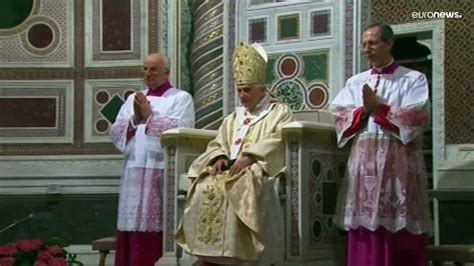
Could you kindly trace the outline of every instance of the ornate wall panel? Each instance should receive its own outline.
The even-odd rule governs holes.
[[[113,123],[122,105],[130,94],[143,88],[143,83],[141,79],[117,79],[113,80],[86,80],[85,91],[84,124],[85,122],[84,130],[85,142],[111,142],[109,134],[110,127]]]
[[[272,54],[269,58],[269,63],[267,71],[267,78],[270,90],[274,96],[276,96],[289,105],[294,111],[302,110],[323,109],[327,106],[329,98],[328,84],[329,66],[328,57],[329,59],[329,50],[326,49],[322,50],[316,50],[287,54]]]
[[[315,248],[322,245],[333,243],[341,239],[340,230],[337,226],[333,224],[333,217],[335,213],[337,200],[337,195],[341,181],[345,173],[347,156],[343,154],[336,154],[326,153],[319,151],[309,151],[310,168],[309,185],[309,213],[311,216],[308,231],[312,233],[309,242],[309,246]]]
[[[373,21],[383,21],[393,24],[397,24],[415,21],[412,17],[412,12],[419,11],[457,11],[462,14],[462,18],[458,19],[445,19],[445,56],[444,60],[445,76],[445,123],[446,144],[474,143],[474,101],[474,91],[472,90],[474,66],[472,63],[472,42],[474,34],[474,19],[472,12],[474,6],[474,2],[470,1],[406,1],[397,0],[393,1],[373,1],[371,16]]]
[[[0,115],[0,143],[73,143],[73,134],[72,130],[74,106],[73,91],[73,81],[63,81],[59,80],[51,81],[38,81],[2,81],[0,88],[0,106],[2,106],[2,111]]]
[[[320,131],[312,130],[306,131],[305,126],[297,121],[286,125],[282,132],[287,145],[286,152],[287,167],[286,178],[287,191],[286,212],[286,232],[287,236],[286,255],[286,260],[324,260],[339,257],[336,250],[342,250],[342,246],[338,247],[342,242],[343,238],[339,228],[332,222],[335,214],[339,188],[344,177],[349,149],[339,149],[334,146],[336,136],[333,132],[326,129]],[[326,111],[314,111],[315,117],[322,114]],[[316,265],[334,265],[321,263]],[[297,128],[302,130],[303,131],[294,130]],[[315,134],[319,138],[314,138]]]
[[[207,128],[214,129],[218,127],[222,121],[223,113],[223,94],[224,90],[223,85],[224,66],[223,33],[224,29],[223,22],[224,3],[220,0],[212,0],[210,1],[195,1],[193,5],[194,27],[194,41],[191,50],[191,68],[194,87],[194,98],[196,114],[196,128]]]
[[[227,26],[227,34],[224,35],[224,43],[225,41],[224,50],[225,51],[224,58],[224,62],[230,62],[230,53],[234,50],[238,34],[236,26],[236,10],[238,7],[237,1],[225,1],[227,13],[227,21],[226,19]],[[234,111],[236,103],[235,98],[235,91],[234,82],[232,76],[229,72],[230,66],[227,66],[227,70],[223,77],[224,77],[224,86],[227,90],[226,94],[227,96],[224,101],[226,108],[224,108],[224,114],[228,114]],[[226,60],[226,55],[228,56]]]
[[[327,2],[329,3],[310,4],[312,3],[295,4],[283,7],[273,8],[269,7],[260,9],[252,8],[240,11],[244,16],[239,19],[243,22],[240,30],[241,38],[246,40],[252,43],[257,42],[263,45],[268,45],[270,50],[275,45],[279,45],[283,49],[289,46],[303,46],[301,42],[311,41],[318,46],[317,40],[328,40],[333,39],[338,31],[335,27],[340,23],[340,18],[334,15],[335,10],[340,7],[335,3]],[[244,6],[240,5],[241,9]]]
[[[239,23],[239,39],[243,39],[251,43],[257,42],[263,45],[269,55],[269,63],[267,71],[267,82],[272,93],[290,105],[294,111],[304,110],[325,109],[334,95],[342,88],[345,75],[344,65],[349,57],[352,63],[352,50],[345,54],[344,45],[350,48],[352,39],[346,39],[353,31],[346,31],[346,27],[353,26],[352,22],[344,27],[343,22],[352,19],[349,0],[345,1],[306,2],[264,3],[249,1],[239,2],[239,12],[235,15]]]
[[[316,10],[311,12],[310,17],[310,33],[311,37],[322,37],[328,35],[330,35],[332,29],[331,28],[331,14],[330,10]]]
[[[157,22],[158,27],[160,30],[158,37],[158,40],[157,45],[158,51],[160,51],[164,52],[168,54],[169,53],[168,48],[168,27],[169,23],[168,0],[161,0],[155,5],[158,9],[157,11],[159,15],[155,18],[154,18]],[[154,1],[150,1],[150,3],[156,2]],[[150,50],[154,48],[150,47]],[[152,30],[154,29],[150,29],[150,31]]]
[[[0,25],[0,61],[1,67],[72,67],[74,59],[74,45],[73,41],[74,31],[74,1],[52,0],[45,1],[35,0],[27,1],[22,5],[14,5],[11,0],[1,2],[0,7],[12,13],[2,15],[3,22]]]
[[[344,57],[345,67],[345,78],[347,79],[355,74],[354,59],[354,28],[355,30],[354,23],[354,0],[345,0],[345,8],[344,12],[346,18],[344,26],[345,55]]]
[[[181,89],[192,93],[191,73],[189,55],[190,46],[193,34],[192,35],[193,26],[192,24],[191,1],[181,1],[180,4],[180,42],[180,53],[179,51],[180,59],[179,84],[175,84]]]
[[[148,42],[147,37],[148,23],[147,19],[148,1],[114,0],[85,0],[85,48],[86,67],[114,66],[135,65],[141,65],[143,59],[147,53]]]
[[[19,118],[13,121],[8,120],[4,126],[17,126],[11,123],[19,123],[30,128],[39,123],[49,126],[53,123],[53,110],[62,106],[63,102],[50,99],[49,94],[39,97],[37,90],[44,83],[68,80],[72,80],[74,89],[68,95],[75,101],[65,108],[74,108],[73,117],[64,130],[69,134],[67,142],[60,137],[54,141],[47,135],[48,139],[43,142],[44,130],[40,132],[30,130],[26,131],[37,137],[30,136],[26,139],[9,137],[7,141],[0,142],[0,154],[4,155],[113,154],[117,153],[116,149],[108,141],[107,130],[110,125],[98,117],[84,117],[87,111],[92,115],[92,109],[86,110],[92,106],[85,97],[85,80],[95,79],[104,80],[139,78],[143,58],[141,54],[136,61],[138,65],[131,65],[125,60],[102,65],[98,64],[94,67],[87,67],[85,54],[92,51],[91,46],[86,47],[86,40],[91,37],[92,31],[85,31],[85,24],[91,23],[91,17],[94,4],[93,0],[82,0],[68,1],[50,0],[44,1],[22,0],[20,6],[12,0],[8,0],[0,2],[0,30],[3,35],[0,39],[0,44],[14,35],[7,35],[5,28],[17,22],[18,28],[25,27],[31,17],[42,15],[55,20],[61,26],[64,20],[71,29],[66,32],[61,32],[60,43],[54,53],[43,56],[36,56],[34,65],[25,58],[18,57],[18,64],[29,68],[20,68],[15,65],[0,63],[0,79],[4,83],[14,79],[14,82],[39,80],[39,84],[35,88],[35,98],[46,98],[41,100],[22,97],[24,102],[42,106],[44,118]],[[159,32],[158,25],[160,8],[167,5],[167,1],[124,1],[110,1],[100,5],[105,14],[109,39],[127,40],[127,36],[123,37],[123,32],[112,26],[114,18],[110,14],[115,12],[124,16],[126,9],[130,11],[130,27],[133,32],[134,18],[133,5],[141,5],[137,16],[145,25],[140,24],[140,31],[132,33],[136,36],[130,38],[131,44],[137,35],[141,46],[144,40],[157,49],[162,42],[161,35],[165,30]],[[39,47],[43,47],[56,38],[44,25],[35,24],[35,29],[27,37]],[[52,64],[48,58],[57,52],[64,46],[75,48],[64,55],[70,64],[56,63]],[[7,105],[11,112],[20,112],[16,98],[12,100],[2,99],[2,107]],[[109,43],[106,49],[113,53],[120,52],[117,48],[123,49],[122,43]],[[155,34],[148,38],[147,24],[156,27],[150,34]],[[5,19],[13,16],[3,16],[11,13],[18,14],[13,20]],[[13,49],[3,49],[0,53],[12,53]],[[3,139],[7,131],[3,130],[0,135]],[[96,114],[102,115],[99,108]],[[0,60],[7,58],[2,54]],[[49,93],[46,89],[40,91]],[[110,118],[110,112],[105,111]],[[127,27],[120,24],[122,29]]]
[[[281,14],[277,15],[277,41],[281,42],[282,41],[289,41],[293,40],[297,41],[300,40],[300,29],[301,31],[300,13],[296,13],[290,12],[292,13]]]
[[[159,48],[159,41],[158,36],[159,34],[161,38],[162,33],[165,31],[158,22],[158,18],[160,18],[159,9],[160,9],[159,4],[160,3],[164,1],[149,1],[148,8],[148,53],[152,53],[154,52],[161,51]]]
[[[249,19],[248,24],[248,31],[249,39],[252,43],[255,42],[262,44],[264,44],[268,42],[268,16],[263,16],[265,17],[255,17],[251,19]]]
[[[290,220],[288,224],[290,228],[286,228],[287,232],[290,231],[291,238],[285,241],[290,245],[287,245],[287,250],[289,249],[291,255],[296,256],[300,255],[301,250],[299,243],[299,232],[300,202],[297,200],[299,196],[299,192],[300,182],[299,178],[301,170],[299,165],[300,163],[300,155],[299,151],[301,144],[295,140],[286,145],[289,153],[287,156],[289,163],[290,161],[289,174],[291,177],[290,181],[291,187],[290,195],[291,201],[291,207]]]

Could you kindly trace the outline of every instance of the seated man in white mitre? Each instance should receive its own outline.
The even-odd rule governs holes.
[[[241,104],[235,111],[225,118],[215,139],[208,144],[207,150],[194,161],[190,167],[188,174],[194,181],[189,189],[184,207],[184,215],[175,237],[176,241],[185,251],[198,257],[201,265],[243,265],[254,264],[267,265],[283,259],[284,247],[283,215],[275,185],[285,166],[284,145],[282,138],[282,128],[291,118],[291,111],[288,106],[271,97],[267,91],[265,84],[267,56],[264,50],[259,44],[240,44],[233,52],[233,72],[237,90]]]

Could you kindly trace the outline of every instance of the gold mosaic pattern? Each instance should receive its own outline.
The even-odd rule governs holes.
[[[206,12],[201,16],[198,15],[196,22],[196,23],[201,24],[213,19],[217,16],[220,15],[222,15],[223,9],[223,5],[221,5],[220,1],[214,1],[216,6],[213,7],[209,9],[204,9],[202,10]]]
[[[221,98],[222,98],[222,90],[217,90],[212,93],[207,95],[201,99],[195,99],[195,110],[197,111],[203,108],[207,105]],[[214,111],[216,110],[212,110],[210,111]]]
[[[198,111],[196,118],[196,126],[200,128],[209,128],[215,120],[210,122],[205,118],[212,112],[217,112],[222,115],[222,105],[212,109],[207,107],[211,104],[222,100],[223,90],[222,75],[224,67],[223,42],[223,17],[224,3],[221,1],[212,0],[210,1],[192,1],[194,38],[191,50],[191,73],[193,81],[195,93],[195,110]]]
[[[210,73],[200,77],[198,77],[196,83],[198,86],[202,84],[205,85],[208,83],[206,81],[210,79],[214,79],[219,76],[222,76],[222,71],[223,70],[218,67],[221,66],[222,62],[220,58],[217,58],[207,63],[202,67],[200,71],[203,73]],[[199,97],[199,92],[203,92],[200,90],[195,94],[195,97]]]
[[[419,11],[458,11],[464,16],[460,19],[445,19],[445,83],[445,140],[446,144],[474,143],[474,92],[471,85],[474,84],[474,67],[472,63],[472,49],[474,34],[474,18],[471,11],[474,10],[474,1],[443,1],[440,3],[426,0],[416,1],[400,1],[373,1],[372,12],[372,21],[376,22],[381,21],[392,24],[397,24],[407,22],[419,21],[412,18],[412,12]]]
[[[223,32],[223,28],[221,25],[220,27],[200,37],[193,45],[197,47],[202,46],[209,42],[210,41],[216,39],[214,38],[222,37]]]
[[[149,17],[148,22],[148,29],[149,33],[148,40],[148,53],[152,53],[157,52],[157,48],[159,47],[158,40],[158,21],[157,16],[158,18],[158,12],[157,1],[149,1],[148,8],[148,12]]]

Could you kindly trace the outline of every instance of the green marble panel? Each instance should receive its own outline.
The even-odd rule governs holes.
[[[19,25],[27,18],[31,11],[33,6],[33,0],[2,0],[0,3],[0,29],[7,29],[12,28]]]
[[[273,83],[276,79],[274,71],[275,66],[274,66],[276,59],[275,57],[270,57],[269,55],[267,66],[266,73],[267,71],[266,80],[267,84],[273,84]]]
[[[323,202],[323,215],[335,215],[336,206],[337,202],[337,196],[338,188],[337,183],[333,182],[322,182]]]
[[[313,54],[303,55],[304,65],[304,71],[303,76],[307,81],[320,80],[328,80],[327,74],[328,65],[327,58],[328,56],[326,52],[321,54]]]
[[[299,16],[298,14],[295,14],[291,15],[287,15],[278,17],[279,28],[278,37],[279,35],[279,40],[288,39],[298,38],[299,36]]]
[[[115,95],[114,96],[100,111],[100,112],[110,123],[114,123],[120,109],[124,102],[119,96]]]
[[[33,213],[34,217],[14,227],[0,235],[0,245],[7,243],[24,239],[39,239],[46,240],[52,237],[58,237],[70,244],[90,244],[94,239],[115,235],[116,229],[117,204],[118,200],[117,194],[95,195],[88,195],[46,196],[0,196],[0,229]]]

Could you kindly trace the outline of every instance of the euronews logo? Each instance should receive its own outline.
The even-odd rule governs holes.
[[[460,19],[462,18],[462,14],[460,12],[456,11],[425,11],[419,12],[421,11],[415,11],[413,12],[412,13],[412,18],[417,19],[435,19],[439,18],[444,19]]]

